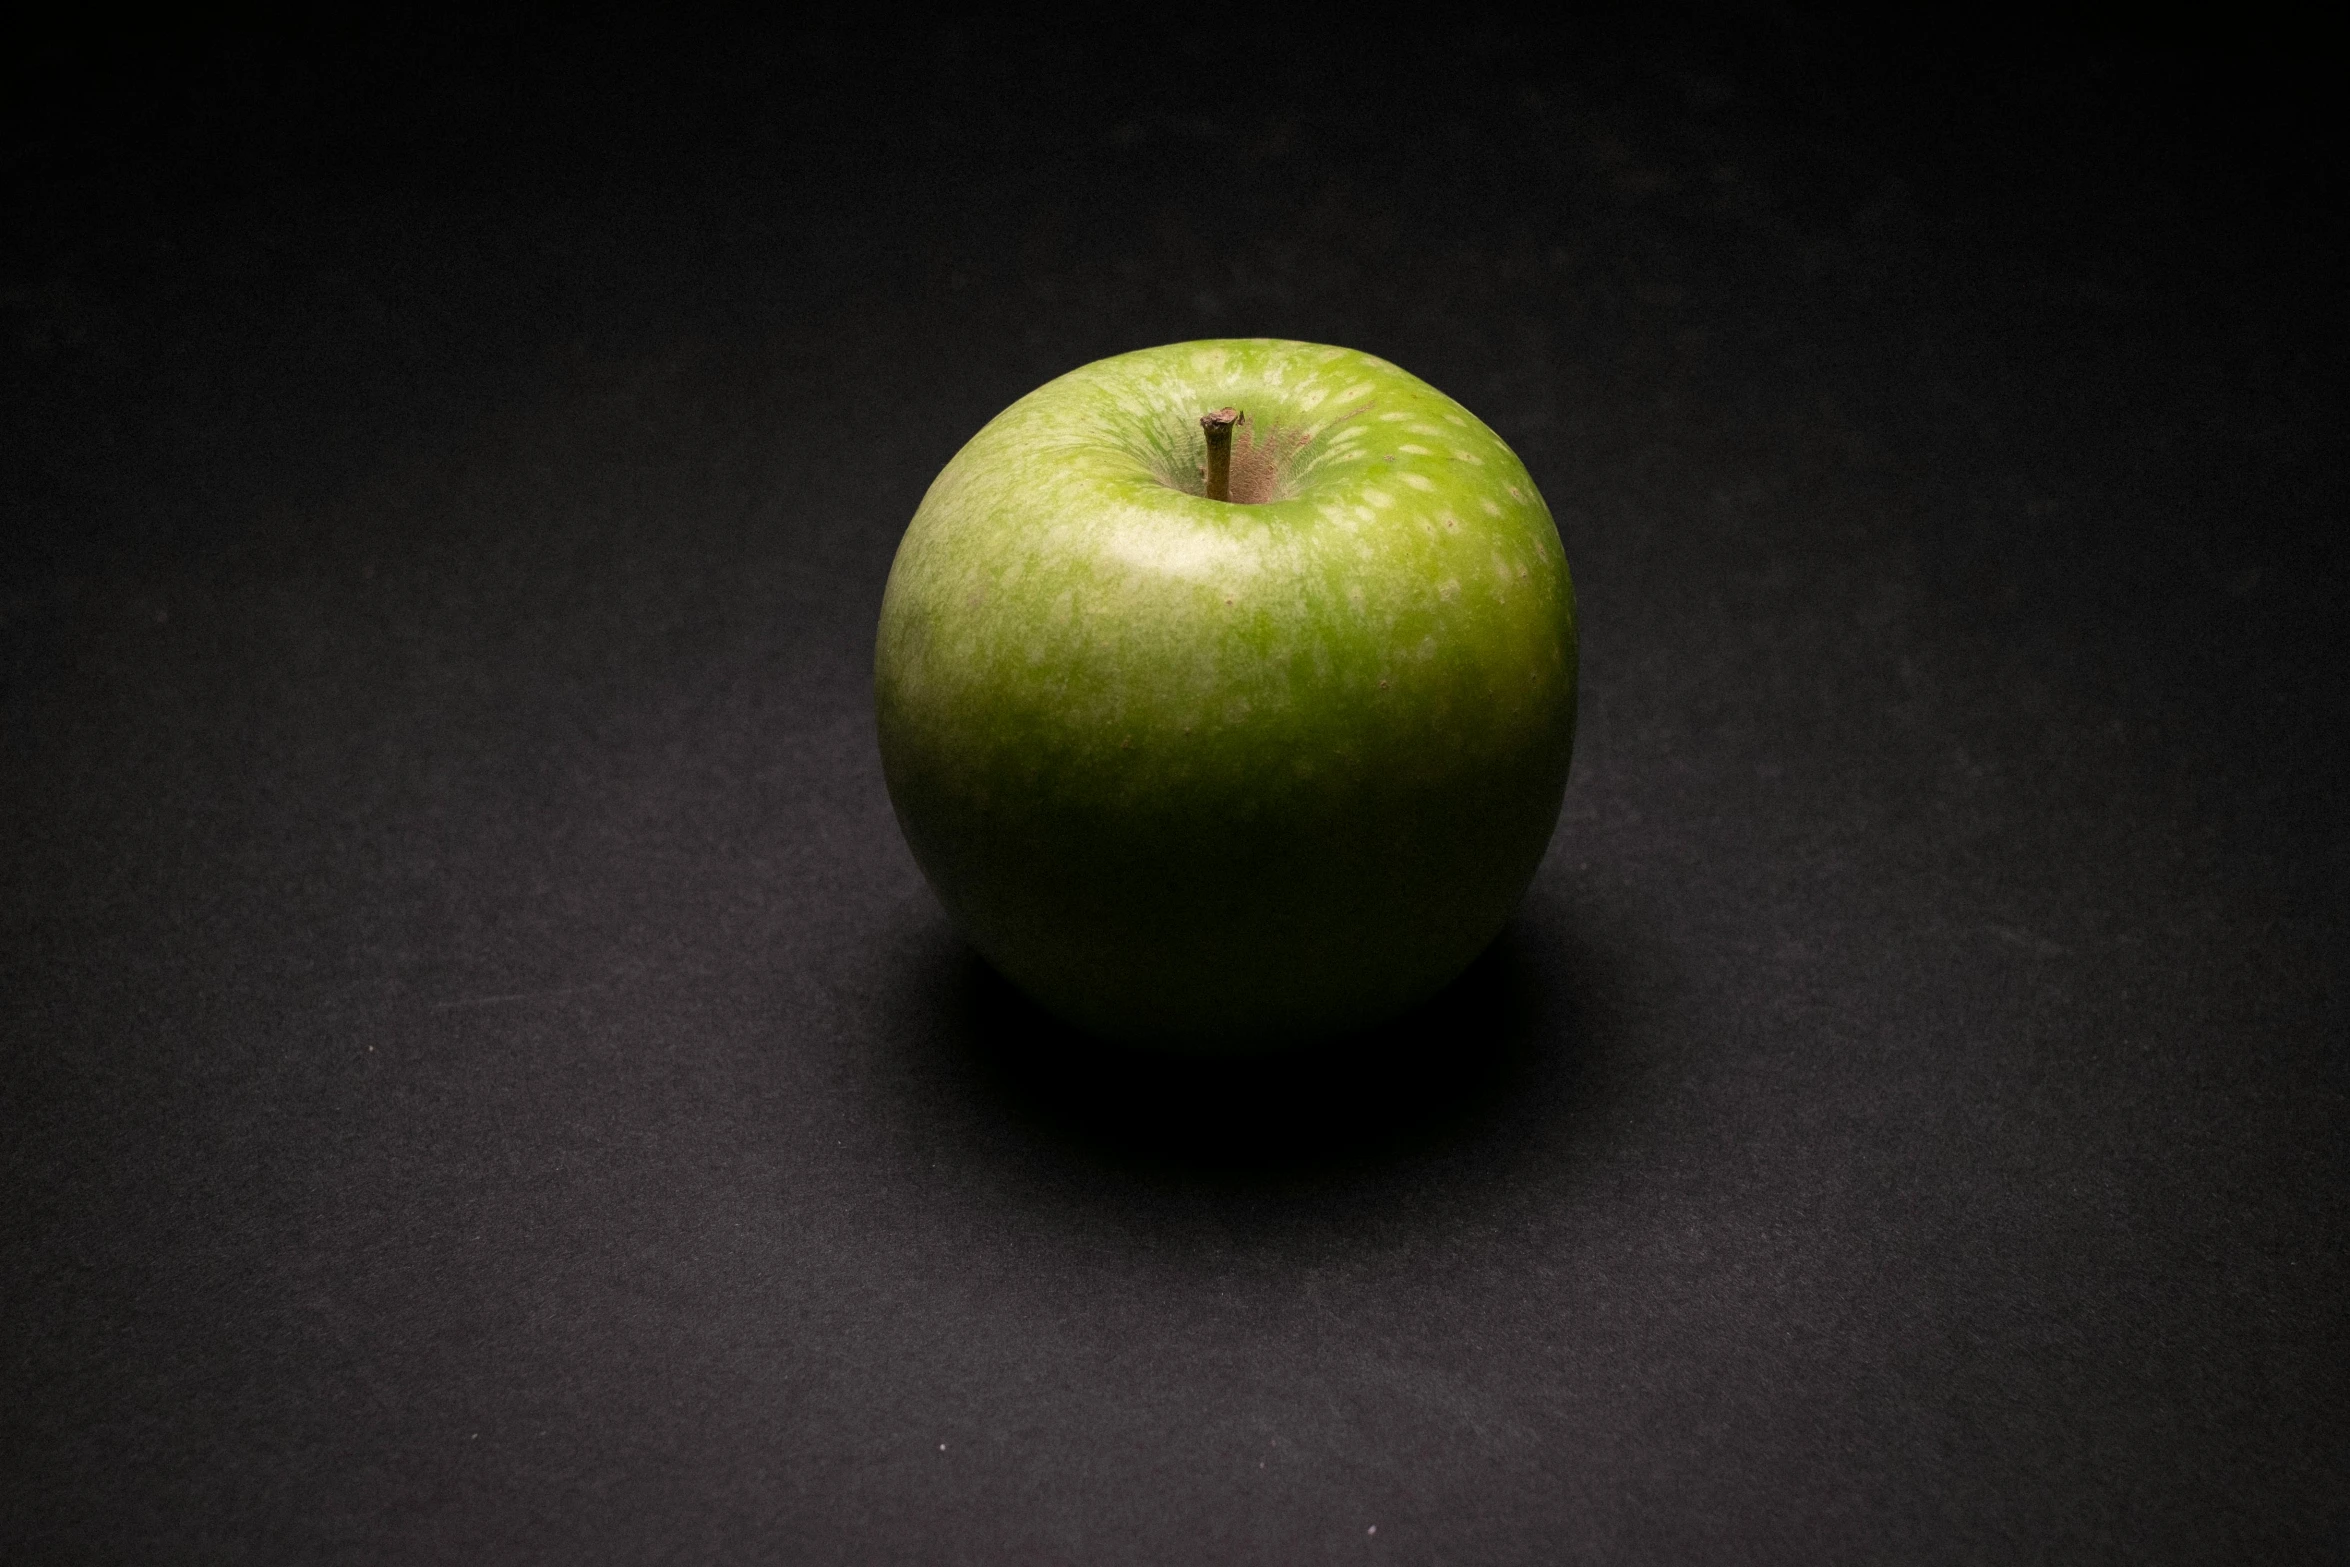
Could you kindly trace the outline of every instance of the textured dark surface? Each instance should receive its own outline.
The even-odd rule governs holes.
[[[1301,47],[1223,91],[1206,56],[919,28],[881,48],[708,35],[176,36],[18,63],[0,267],[0,1554],[13,1560],[2338,1560],[2350,1541],[2350,1166],[2345,1166],[2344,321],[2338,176],[2307,81],[2282,64],[2056,49],[1989,68],[1780,20],[1706,30],[1364,38],[1349,63]],[[1076,362],[1149,342],[1264,331],[1385,354],[1473,406],[1524,454],[1561,520],[1585,609],[1583,737],[1559,837],[1519,921],[1434,1014],[1332,1058],[1208,1075],[1117,1066],[1055,1034],[965,956],[904,853],[879,780],[868,701],[871,630],[894,542],[930,474],[1000,405]]]

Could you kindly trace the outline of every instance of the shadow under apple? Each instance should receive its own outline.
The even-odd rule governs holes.
[[[1036,1005],[959,942],[935,993],[946,1046],[974,1074],[991,1110],[1022,1133],[1090,1163],[1132,1173],[1291,1177],[1365,1169],[1421,1153],[1502,1120],[1564,1064],[1581,1032],[1546,951],[1521,918],[1439,996],[1385,1026],[1331,1043],[1263,1057],[1208,1058],[1159,1055],[1103,1043],[1066,1025]]]

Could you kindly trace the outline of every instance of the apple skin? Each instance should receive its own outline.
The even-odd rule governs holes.
[[[1088,1032],[1117,1042],[1186,1052],[1244,1053],[1328,1039],[1379,1023],[1442,989],[1498,934],[1525,891],[1554,831],[1569,769],[1576,712],[1577,637],[1573,590],[1558,530],[1524,466],[1494,432],[1434,388],[1379,358],[1318,344],[1254,339],[1192,342],[1124,354],[1073,370],[1014,403],[973,437],[930,486],[899,547],[883,600],[876,654],[876,711],[885,779],[909,847],[949,913],[980,953],[1036,1001]],[[1203,412],[1238,406],[1231,502],[1202,495]]]

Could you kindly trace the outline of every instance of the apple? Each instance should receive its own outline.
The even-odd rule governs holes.
[[[1568,774],[1576,711],[1577,635],[1572,583],[1556,525],[1524,466],[1495,432],[1427,383],[1370,354],[1304,342],[1252,339],[1184,343],[1124,354],[1075,369],[1015,402],[974,435],[931,484],[894,557],[877,632],[875,703],[887,787],[910,849],[950,915],[983,957],[1050,1011],[1109,1041],[1190,1052],[1246,1052],[1329,1039],[1378,1023],[1441,990],[1498,934],[1522,896],[1553,834]]]

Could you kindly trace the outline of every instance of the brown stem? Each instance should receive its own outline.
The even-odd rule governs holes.
[[[1243,416],[1239,409],[1226,407],[1202,416],[1200,422],[1206,437],[1206,460],[1205,494],[1208,499],[1230,501],[1230,465],[1232,430]]]

